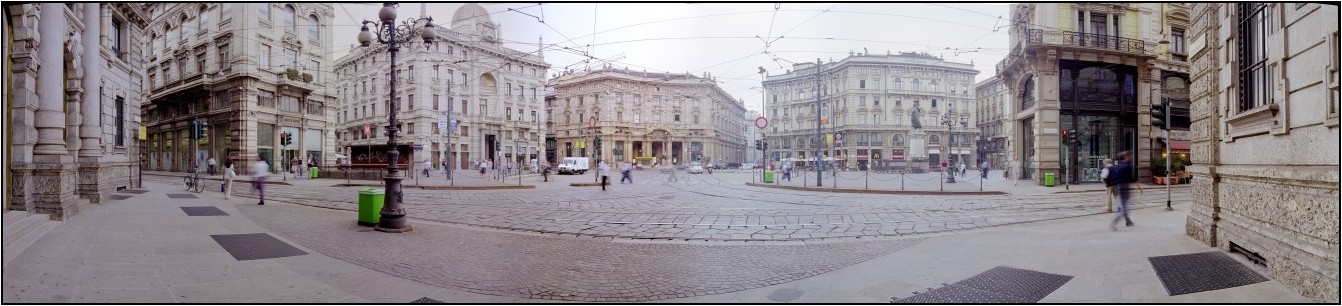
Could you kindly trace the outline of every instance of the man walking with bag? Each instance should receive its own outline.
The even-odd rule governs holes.
[[[628,180],[631,185],[633,183],[631,175],[632,167],[629,163],[624,163],[622,167],[622,176],[621,183],[624,184],[625,180]]]
[[[605,191],[608,184],[608,180],[610,168],[608,164],[604,161],[601,161],[598,167],[601,177],[601,186],[603,191]]]

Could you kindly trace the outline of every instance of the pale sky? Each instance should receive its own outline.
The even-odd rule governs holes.
[[[588,55],[600,59],[619,59],[612,62],[616,67],[659,72],[690,73],[701,77],[705,71],[717,78],[720,87],[735,97],[744,99],[747,109],[759,111],[762,105],[758,67],[764,67],[770,76],[785,73],[796,62],[842,60],[851,52],[878,54],[918,51],[940,56],[951,62],[973,63],[981,81],[994,75],[994,65],[1008,53],[1008,5],[977,3],[741,3],[482,3],[494,22],[500,24],[505,46],[522,52],[536,52],[539,37],[545,37],[544,60],[552,66],[547,79],[566,67],[581,70]],[[355,44],[359,21],[376,19],[381,4],[336,3],[333,60],[345,55],[350,45]],[[427,3],[427,13],[440,26],[448,27],[459,3]],[[401,19],[420,17],[421,3],[402,3],[397,12]],[[593,68],[600,65],[593,59]]]

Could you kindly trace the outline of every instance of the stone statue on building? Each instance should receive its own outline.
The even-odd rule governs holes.
[[[911,125],[915,130],[922,129],[920,121],[920,117],[922,111],[917,101],[915,101],[912,109],[910,113]]]

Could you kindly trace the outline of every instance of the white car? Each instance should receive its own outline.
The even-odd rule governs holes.
[[[687,171],[688,173],[693,174],[699,174],[704,173],[704,169],[703,166],[699,163],[693,163],[688,166]]]

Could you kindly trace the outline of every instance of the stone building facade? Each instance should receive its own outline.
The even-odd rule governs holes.
[[[855,54],[836,62],[823,63],[819,70],[819,87],[824,123],[822,133],[827,135],[840,134],[831,144],[819,141],[825,156],[841,169],[863,170],[870,166],[895,169],[936,167],[943,161],[956,162],[965,161],[970,167],[977,168],[976,143],[977,133],[973,94],[974,78],[978,73],[971,64],[948,62],[938,57],[923,53],[902,53],[895,55]],[[800,63],[784,74],[767,76],[763,84],[766,90],[766,115],[771,121],[765,137],[770,144],[769,160],[811,165],[816,154],[816,110],[817,72],[816,63]]]
[[[424,160],[431,160],[437,169],[445,161],[456,169],[469,169],[481,161],[493,161],[496,167],[502,167],[504,162],[531,165],[532,160],[545,161],[544,141],[546,134],[543,125],[545,74],[549,67],[541,51],[527,52],[510,49],[502,45],[502,25],[493,22],[485,9],[477,4],[464,4],[456,10],[449,27],[435,26],[438,39],[432,44],[417,42],[401,45],[397,55],[397,108],[400,133],[398,142],[424,148],[413,157],[416,168]],[[388,121],[390,64],[386,45],[374,44],[367,47],[353,47],[350,53],[337,61],[336,70],[340,80],[335,87],[341,102],[337,115],[340,127],[339,142],[345,152],[356,152],[352,155],[354,167],[385,167],[385,162],[360,157],[386,150],[385,127]],[[449,115],[456,123],[456,132],[445,131],[438,126],[439,118]],[[382,147],[364,154],[360,147]]]
[[[6,124],[5,143],[6,169],[6,209],[21,210],[49,214],[54,219],[63,220],[77,214],[78,204],[86,202],[101,203],[115,190],[139,187],[137,136],[140,119],[139,105],[144,101],[141,83],[144,77],[140,55],[141,37],[149,23],[143,5],[128,3],[50,3],[4,4],[6,18],[4,25],[5,87]]]
[[[551,81],[556,91],[554,114],[557,148],[560,157],[597,157],[595,137],[603,139],[599,158],[614,162],[638,162],[645,165],[670,163],[681,164],[692,161],[711,163],[741,162],[747,154],[741,120],[745,113],[744,102],[734,98],[717,86],[710,74],[701,77],[685,74],[639,72],[606,66],[600,69],[577,72],[567,71]]]
[[[1339,50],[1338,5],[1303,3],[1196,3],[1192,5],[1189,51],[1192,62],[1192,165],[1187,168],[1192,174],[1193,201],[1188,204],[1187,235],[1225,251],[1240,253],[1265,265],[1269,276],[1311,298],[1330,303],[1339,303]]]
[[[980,161],[988,161],[991,169],[1001,170],[1010,165],[1011,157],[1009,147],[1012,133],[1011,128],[1013,124],[1008,115],[1010,96],[1009,92],[999,77],[996,76],[975,84],[976,111],[978,120],[977,125],[980,131],[980,137],[978,138],[979,156]]]
[[[1186,151],[1188,126],[1187,69],[1185,39],[1189,13],[1186,5],[1181,3],[1028,3],[1011,5],[1011,52],[997,66],[998,76],[1009,89],[1012,100],[1008,114],[1012,122],[1011,156],[1021,164],[1021,177],[1043,183],[1045,174],[1055,174],[1059,181],[1067,180],[1072,183],[1098,183],[1103,161],[1122,151],[1134,151],[1134,164],[1143,178],[1149,175],[1151,161],[1162,157],[1165,146]],[[1151,103],[1170,100],[1172,137],[1165,137],[1150,124]],[[1076,133],[1078,143],[1063,145],[1063,131]]]
[[[156,3],[148,5],[152,22],[146,33],[147,45],[143,56],[149,73],[145,82],[149,101],[142,106],[148,131],[146,169],[165,171],[188,171],[194,166],[204,170],[206,159],[215,158],[220,166],[230,159],[237,165],[247,165],[259,158],[271,162],[273,171],[280,171],[293,157],[325,163],[333,162],[333,121],[327,106],[334,102],[333,93],[326,85],[332,82],[331,59],[333,6],[321,3]],[[194,145],[189,136],[189,125],[194,119],[209,123],[208,133]],[[291,132],[294,144],[282,147],[279,136]]]

